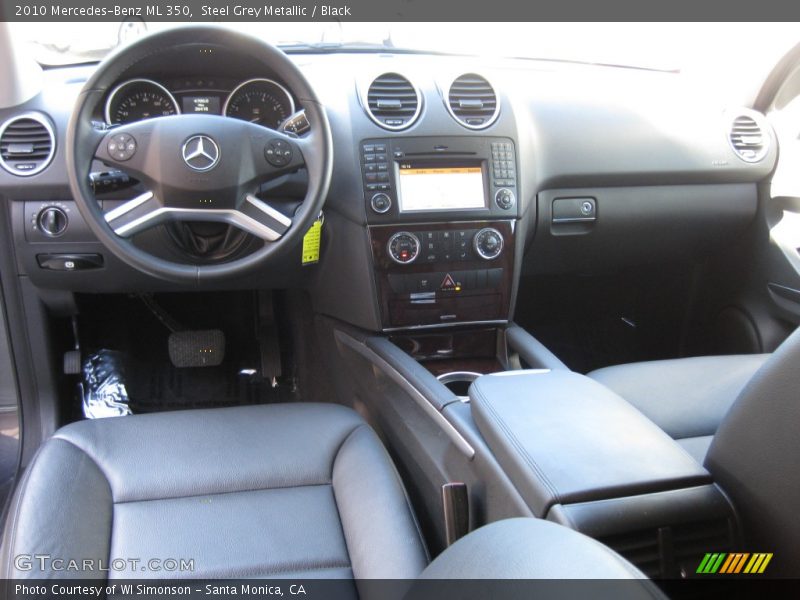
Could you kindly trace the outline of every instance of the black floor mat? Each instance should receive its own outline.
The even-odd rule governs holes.
[[[237,370],[223,364],[217,367],[191,368],[176,368],[169,364],[154,365],[142,362],[129,369],[128,388],[131,410],[136,413],[192,408],[203,408],[293,401],[294,395],[289,386],[283,385],[273,388],[270,383],[255,375],[242,374]]]
[[[159,304],[186,329],[221,329],[226,335],[226,356],[220,367],[176,368],[171,363],[168,352],[169,331],[138,298],[131,296],[99,296],[82,298],[80,324],[84,354],[104,348],[123,352],[126,367],[126,384],[133,413],[194,408],[204,408],[262,403],[295,401],[297,395],[291,383],[284,381],[276,388],[258,375],[246,374],[257,369],[260,363],[258,344],[255,334],[256,303],[253,293],[237,292],[195,294],[163,294],[155,297]]]

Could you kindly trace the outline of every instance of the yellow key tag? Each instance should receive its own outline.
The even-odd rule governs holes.
[[[318,218],[304,236],[302,250],[302,266],[318,263],[320,257],[321,237],[323,220]]]

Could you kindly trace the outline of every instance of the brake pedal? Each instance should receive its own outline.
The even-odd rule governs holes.
[[[170,359],[173,365],[178,368],[203,367],[219,366],[223,362],[225,355],[225,334],[220,330],[209,330],[183,331],[171,333],[168,340],[168,347]]]

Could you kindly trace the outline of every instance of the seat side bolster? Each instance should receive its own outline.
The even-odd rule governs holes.
[[[417,577],[427,565],[428,559],[422,536],[398,474],[376,434],[365,424],[353,430],[343,443],[333,461],[332,474],[333,489],[350,558],[354,576],[358,579],[404,579]]]
[[[107,573],[97,568],[100,561],[107,562],[109,558],[113,513],[112,491],[106,476],[92,458],[78,447],[63,439],[51,438],[39,451],[16,494],[4,535],[3,568],[2,578],[89,578],[105,579]],[[50,563],[44,565],[32,559],[32,555],[49,555],[53,560],[61,559],[65,562],[59,565],[63,570],[54,570]],[[81,568],[85,559],[94,560],[95,569],[85,571]],[[67,570],[69,560],[76,560],[79,570]]]

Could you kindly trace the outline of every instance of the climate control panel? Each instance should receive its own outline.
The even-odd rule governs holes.
[[[387,256],[396,263],[403,265],[414,263],[429,264],[440,262],[466,262],[476,260],[492,261],[499,257],[504,248],[504,238],[501,232],[492,227],[478,229],[473,228],[420,231],[398,231],[391,236],[386,246]]]
[[[479,220],[471,221],[369,226],[374,267],[384,328],[388,329],[482,322],[503,322],[508,320],[513,286],[515,245],[515,220]]]

